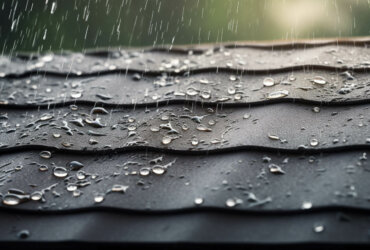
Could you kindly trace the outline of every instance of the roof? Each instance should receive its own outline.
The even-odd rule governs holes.
[[[301,246],[312,247],[318,244],[329,246],[344,244],[360,246],[369,243],[369,159],[370,140],[369,125],[370,66],[369,39],[338,41],[234,45],[125,50],[114,50],[61,54],[0,56],[0,190],[2,201],[0,208],[0,241],[11,246],[34,247],[41,242],[44,246],[77,247],[83,245],[108,246],[170,246],[185,247],[190,245],[209,246],[222,243],[237,246]]]

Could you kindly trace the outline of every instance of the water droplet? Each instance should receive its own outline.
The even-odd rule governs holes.
[[[302,209],[311,209],[312,207],[312,203],[308,201],[304,201],[302,204]]]
[[[100,203],[104,201],[104,195],[99,194],[94,197],[94,202],[96,203]]]
[[[319,113],[320,111],[320,107],[313,107],[312,110],[314,113]]]
[[[274,135],[268,135],[268,138],[272,140],[279,140],[280,138],[278,136]]]
[[[3,198],[3,203],[4,205],[13,206],[20,204],[21,200],[19,196],[14,194],[6,194]]]
[[[322,224],[315,223],[315,225],[313,227],[313,231],[316,233],[322,233],[325,229],[324,225]]]
[[[193,138],[191,142],[191,143],[193,146],[197,146],[199,142],[200,141],[196,138]]]
[[[310,144],[313,148],[314,147],[318,146],[319,142],[317,139],[314,138],[310,140]]]
[[[243,119],[249,119],[251,115],[247,113],[246,112],[243,116]]]
[[[40,165],[39,167],[39,171],[44,172],[48,170],[48,166],[44,165]]]
[[[125,193],[129,187],[129,186],[122,185],[116,184],[112,187],[111,191],[114,192],[116,192]]]
[[[274,174],[285,174],[285,171],[282,170],[281,167],[275,164],[270,164],[269,167],[269,171]]]
[[[153,132],[159,132],[160,128],[158,127],[152,127],[149,129]]]
[[[197,90],[193,88],[188,88],[186,92],[186,94],[190,96],[194,96],[198,94],[198,90]]]
[[[226,206],[229,207],[234,207],[244,202],[240,199],[236,198],[230,198],[226,200]]]
[[[69,191],[71,192],[77,190],[77,185],[73,184],[68,184],[66,188],[68,192]]]
[[[194,201],[195,206],[196,205],[200,205],[203,204],[204,200],[203,198],[195,198]]]
[[[57,7],[57,3],[55,2],[53,2],[51,6],[50,14],[54,14],[56,10]]]
[[[76,175],[77,179],[80,180],[84,180],[86,177],[86,173],[83,171],[78,171]]]
[[[29,237],[30,235],[30,234],[29,230],[25,230],[27,229],[23,230],[22,230],[17,233],[17,237],[21,239],[25,239]]]
[[[53,171],[54,176],[59,178],[63,178],[67,176],[68,174],[68,172],[66,168],[62,167],[55,167]]]
[[[77,99],[81,97],[82,96],[82,92],[73,91],[70,95],[72,98]]]
[[[56,138],[60,138],[61,136],[61,134],[55,133],[53,133],[53,137]]]
[[[228,90],[228,94],[232,94],[230,95],[235,94],[236,91],[234,87],[229,87]]]
[[[141,75],[137,73],[135,73],[132,77],[132,78],[134,81],[138,81],[141,80]]]
[[[267,87],[270,87],[274,85],[275,83],[273,78],[267,77],[269,78],[265,78],[263,81],[263,85]]]
[[[84,165],[80,162],[76,161],[72,161],[68,163],[67,166],[71,171],[76,171],[84,167]]]
[[[327,83],[325,79],[326,78],[324,78],[320,76],[315,76],[313,80],[314,83],[320,85],[325,85]]]
[[[232,81],[236,81],[237,79],[237,77],[233,75],[232,75],[228,78]]]
[[[152,169],[153,173],[157,175],[161,175],[165,173],[166,169],[162,166],[160,165],[155,165]]]
[[[109,112],[104,108],[100,107],[96,107],[92,109],[90,113],[93,114],[109,114]]]
[[[40,119],[42,121],[46,121],[51,119],[55,116],[53,116],[49,114],[45,114],[41,116]]]
[[[209,128],[202,124],[200,124],[197,126],[197,130],[199,131],[206,132],[211,132],[212,130],[213,129]]]
[[[41,151],[39,155],[41,156],[39,157],[46,159],[50,159],[51,157],[51,152],[49,151]]]
[[[289,95],[289,92],[286,90],[278,90],[280,91],[273,92],[268,94],[267,98],[270,99],[276,99],[285,97]]]
[[[209,99],[211,96],[211,92],[209,91],[202,91],[200,95],[201,97],[201,98],[205,99]]]
[[[43,195],[43,193],[39,191],[36,191],[32,193],[31,196],[31,200],[36,201],[38,201],[42,199]]]
[[[170,143],[171,143],[172,139],[172,138],[168,136],[164,136],[162,139],[162,144],[167,145]]]
[[[149,169],[151,168],[145,167],[144,167],[139,170],[139,174],[142,176],[148,176],[149,175],[151,170]]]

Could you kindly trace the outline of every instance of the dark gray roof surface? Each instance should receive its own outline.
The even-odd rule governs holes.
[[[11,245],[24,242],[64,243],[66,247],[82,244],[111,242],[119,244],[146,243],[186,245],[191,244],[220,243],[267,246],[271,244],[312,246],[316,244],[364,244],[369,242],[370,176],[369,152],[370,146],[369,72],[370,66],[369,40],[355,42],[246,45],[165,49],[100,51],[82,54],[0,57],[0,190],[2,202],[0,206],[0,241]]]

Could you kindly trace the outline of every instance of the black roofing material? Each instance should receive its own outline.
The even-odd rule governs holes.
[[[369,121],[369,66],[368,39],[284,44],[238,44],[219,47],[196,46],[192,48],[96,51],[80,54],[37,55],[0,58],[0,195],[0,241],[8,246],[34,247],[42,241],[46,247],[76,248],[82,246],[124,246],[179,247],[194,246],[203,247],[221,243],[241,247],[314,247],[318,244],[330,247],[346,244],[365,246],[369,241],[369,183],[370,166],[368,158],[370,146]]]
[[[118,105],[157,105],[161,104],[193,102],[204,103],[221,103],[228,105],[237,105],[262,104],[274,102],[303,102],[320,105],[326,105],[364,103],[368,102],[370,93],[368,89],[370,85],[370,73],[354,73],[350,71],[343,71],[335,72],[315,70],[283,72],[282,73],[266,74],[236,74],[217,71],[179,76],[165,74],[158,76],[149,75],[145,73],[139,74],[130,73],[124,74],[114,73],[97,76],[82,76],[74,77],[42,75],[36,75],[19,79],[0,78],[0,85],[3,89],[0,93],[0,104],[30,106],[37,105],[50,106],[77,103],[89,103],[93,106],[96,102],[112,106]],[[282,98],[276,99],[269,98],[269,94],[282,90],[287,91],[287,95]],[[263,82],[268,77],[274,80],[274,86],[264,86]],[[314,82],[317,77],[325,79],[325,84],[319,85]]]
[[[245,151],[198,156],[167,153],[149,152],[115,153],[95,156],[94,153],[83,155],[76,153],[72,154],[51,152],[51,159],[45,159],[40,156],[42,151],[29,151],[0,155],[0,192],[3,196],[14,188],[23,191],[25,195],[31,195],[35,192],[43,192],[44,201],[40,200],[24,199],[22,204],[13,208],[24,210],[67,211],[79,209],[95,210],[104,207],[118,210],[147,211],[166,213],[167,211],[212,208],[238,209],[247,211],[289,213],[306,209],[318,209],[332,207],[343,207],[369,210],[370,183],[367,181],[370,175],[369,150],[356,150],[339,153],[295,154],[251,151]],[[54,173],[55,167],[66,167],[68,175],[66,178],[58,178]],[[109,192],[115,184],[127,186],[126,192]],[[84,166],[78,171],[69,167],[70,161],[78,161]],[[231,198],[235,200],[241,199],[242,203],[229,207],[225,202]],[[104,196],[104,201],[98,203],[93,199],[98,196]],[[198,207],[195,203],[197,198],[204,199]],[[158,166],[163,168],[164,172],[157,172]],[[81,192],[76,194],[74,186]],[[277,172],[272,170],[277,168],[281,169]]]
[[[358,147],[369,148],[370,144],[368,140],[370,110],[368,105],[322,107],[314,112],[314,106],[298,104],[283,103],[271,105],[251,107],[224,107],[220,104],[215,106],[205,107],[198,105],[170,105],[157,108],[137,107],[97,110],[90,106],[80,105],[75,111],[73,107],[46,109],[11,110],[3,108],[1,122],[5,125],[1,128],[0,141],[2,145],[0,151],[12,150],[12,148],[57,148],[71,150],[110,150],[115,149],[128,150],[132,147],[137,148],[150,148],[167,150],[186,151],[231,150],[241,148],[253,148],[295,150],[315,150],[324,149],[328,150],[344,148]],[[97,140],[93,144],[90,139]]]

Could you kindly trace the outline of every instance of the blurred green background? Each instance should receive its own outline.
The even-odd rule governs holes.
[[[0,51],[7,54],[20,51],[50,51],[71,50],[80,51],[88,48],[125,46],[159,46],[165,44],[184,44],[215,43],[231,41],[288,39],[333,37],[370,36],[370,0],[211,0],[31,0],[0,0]]]

